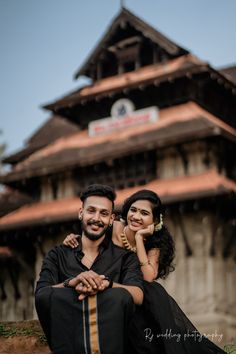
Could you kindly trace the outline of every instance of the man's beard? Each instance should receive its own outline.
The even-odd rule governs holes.
[[[99,234],[95,234],[87,230],[87,225],[97,225],[103,228],[104,224],[100,222],[88,222],[86,225],[82,219],[82,227],[84,235],[89,239],[93,241],[99,240],[102,236],[103,237],[107,230],[109,226],[109,225],[102,230]]]

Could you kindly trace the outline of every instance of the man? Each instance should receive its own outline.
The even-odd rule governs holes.
[[[36,307],[39,318],[53,353],[58,354],[121,354],[125,353],[127,328],[134,309],[134,304],[140,305],[143,299],[142,282],[142,277],[136,255],[113,244],[108,232],[113,223],[114,217],[113,211],[114,207],[115,193],[110,187],[99,185],[90,185],[81,196],[82,206],[79,212],[79,218],[82,223],[82,235],[79,239],[79,247],[75,249],[59,246],[50,251],[44,260],[36,290]]]

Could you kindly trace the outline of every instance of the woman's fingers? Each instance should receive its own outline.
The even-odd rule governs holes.
[[[72,233],[73,234],[66,235],[68,236],[64,239],[63,244],[72,248],[76,248],[79,244],[77,240],[77,239],[79,236],[80,235],[76,235]]]
[[[154,231],[154,224],[152,224],[150,225],[145,228],[138,231],[137,234],[138,235],[142,236],[144,238],[148,237],[152,235]]]
[[[150,226],[148,227],[151,235],[152,233],[153,235],[154,229],[154,224],[150,224],[152,225],[148,225]]]

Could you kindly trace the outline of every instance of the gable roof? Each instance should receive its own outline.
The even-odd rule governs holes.
[[[139,32],[141,32],[143,37],[147,38],[162,48],[170,55],[175,57],[190,53],[187,50],[179,46],[148,24],[125,8],[122,8],[119,14],[114,19],[104,35],[95,48],[91,53],[85,62],[80,68],[74,75],[75,79],[82,75],[88,76],[88,69],[91,63],[96,62],[101,53],[112,44],[112,39],[117,32],[121,29],[124,28],[127,23]]]
[[[54,115],[48,120],[38,129],[35,132],[26,142],[26,146],[22,149],[8,156],[3,159],[3,163],[15,164],[23,160],[36,151],[46,146],[61,137],[66,136],[79,131],[81,129],[77,125],[58,115]]]

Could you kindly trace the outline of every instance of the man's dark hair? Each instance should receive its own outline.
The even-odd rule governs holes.
[[[96,196],[105,197],[109,199],[112,203],[112,207],[114,210],[114,201],[116,198],[116,194],[113,188],[107,185],[95,184],[91,184],[93,185],[90,185],[81,193],[80,198],[83,203],[84,203],[87,198],[91,196]]]

